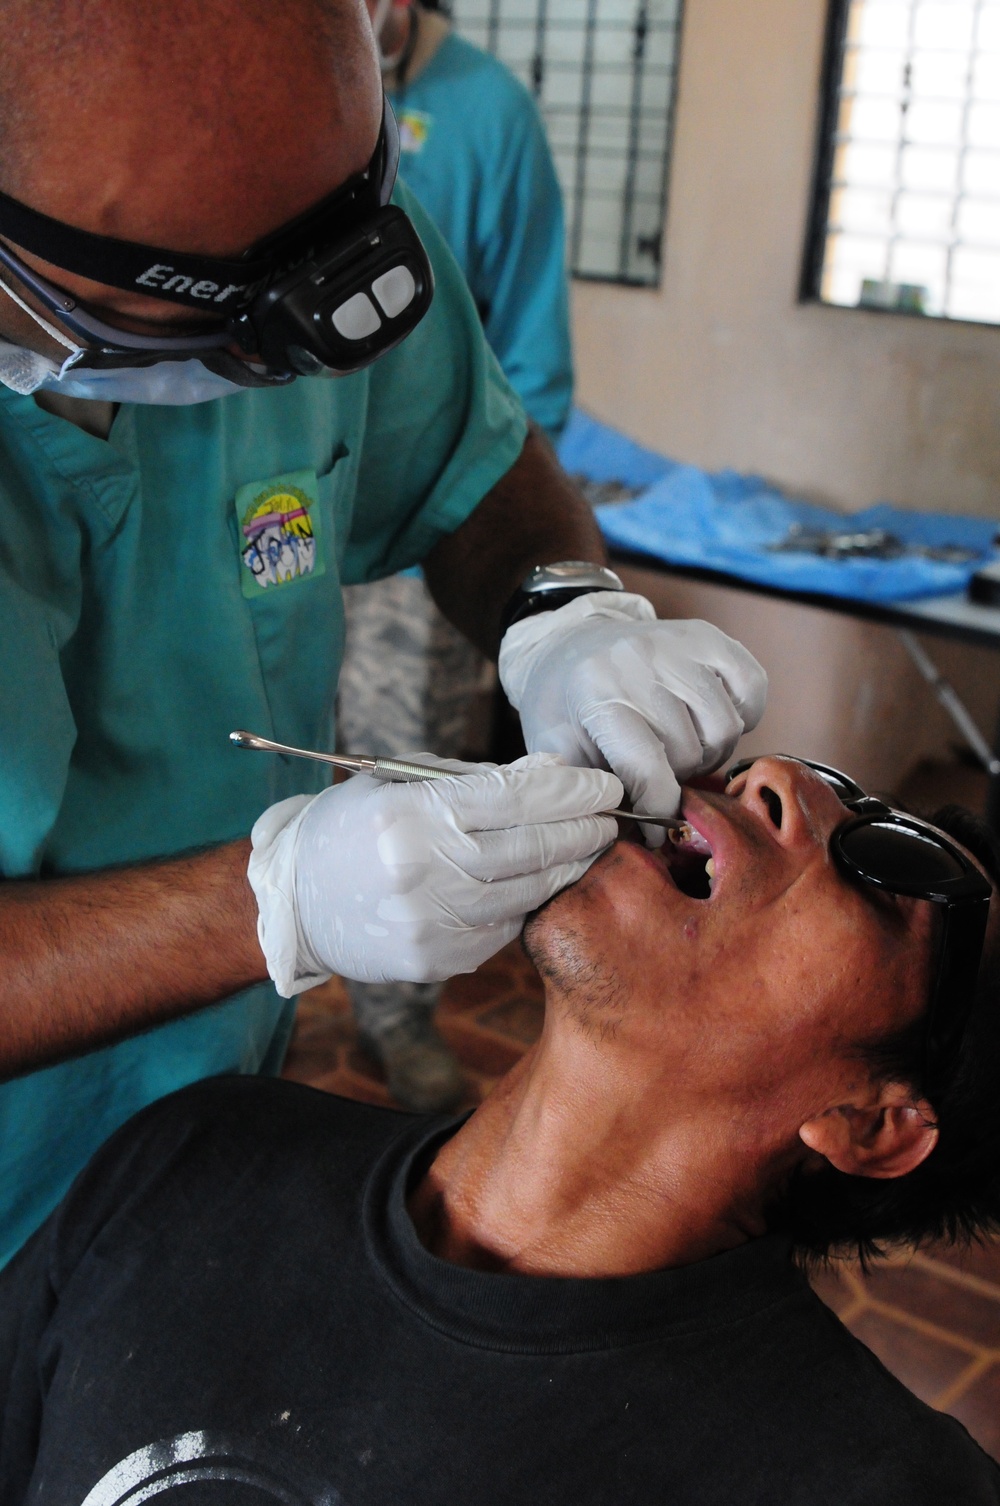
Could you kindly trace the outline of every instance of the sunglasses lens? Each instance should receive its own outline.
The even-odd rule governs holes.
[[[845,832],[841,844],[845,856],[861,870],[888,887],[904,893],[912,893],[923,887],[932,889],[943,881],[962,877],[965,871],[958,859],[931,838],[916,831],[888,823],[872,822]]]

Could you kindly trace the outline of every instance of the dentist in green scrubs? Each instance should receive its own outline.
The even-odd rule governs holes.
[[[720,760],[763,708],[765,677],[749,653],[705,624],[658,623],[648,603],[619,589],[588,513],[527,422],[484,342],[475,309],[447,249],[413,199],[398,184],[371,29],[361,0],[216,0],[189,9],[157,0],[5,0],[0,7],[0,955],[0,1259],[8,1258],[41,1222],[91,1153],[124,1119],[162,1095],[215,1072],[277,1072],[290,1032],[296,992],[330,976],[431,981],[475,967],[518,932],[525,915],[579,875],[616,834],[606,812],[628,792],[638,808],[667,814],[679,804],[678,778]],[[343,629],[341,588],[418,563],[446,615],[499,661],[532,750],[526,765],[399,787],[359,778],[329,789],[319,766],[231,749],[228,731],[243,726],[298,746],[328,748]]]

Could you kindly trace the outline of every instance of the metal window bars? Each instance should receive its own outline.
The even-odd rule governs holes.
[[[458,33],[499,57],[533,91],[546,127],[565,201],[569,264],[576,277],[647,286],[660,282],[681,20],[682,0],[454,0],[453,17]]]
[[[831,0],[814,203],[802,295],[832,304],[1000,324],[1000,0]]]

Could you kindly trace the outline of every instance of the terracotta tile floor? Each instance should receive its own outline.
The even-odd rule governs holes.
[[[959,1253],[940,1249],[894,1260],[865,1275],[845,1265],[818,1274],[814,1283],[821,1296],[899,1378],[926,1401],[957,1416],[988,1451],[1000,1459],[1000,1245]],[[440,1028],[463,1063],[469,1087],[468,1103],[478,1102],[540,1032],[542,1017],[541,986],[530,964],[515,944],[472,975],[448,983],[438,1016]],[[285,1075],[331,1092],[382,1104],[391,1102],[377,1065],[358,1048],[346,993],[337,980],[303,997]]]
[[[516,943],[472,974],[452,980],[446,985],[436,1018],[439,1027],[462,1063],[468,1087],[466,1105],[477,1104],[535,1040],[541,1029],[543,1009],[541,987],[536,973]],[[301,997],[295,1032],[283,1075],[316,1087],[373,1103],[391,1104],[380,1066],[358,1046],[347,993],[338,979]]]

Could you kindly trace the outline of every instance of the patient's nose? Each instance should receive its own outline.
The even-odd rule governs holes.
[[[756,760],[746,772],[744,785],[738,796],[742,803],[754,811],[785,845],[799,841],[825,842],[834,828],[843,820],[845,811],[837,795],[817,773],[793,759],[780,757],[766,757]]]

